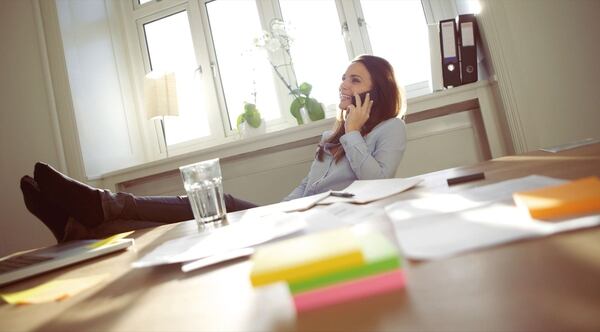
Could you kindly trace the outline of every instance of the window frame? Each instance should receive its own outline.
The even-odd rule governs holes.
[[[152,2],[139,6],[138,12],[133,12],[134,23],[136,31],[136,40],[143,71],[138,76],[142,77],[151,71],[151,64],[144,29],[144,25],[181,12],[185,11],[188,16],[195,58],[201,75],[204,88],[203,94],[208,100],[204,104],[214,104],[216,89],[213,85],[213,78],[206,79],[207,74],[202,60],[209,58],[202,43],[205,36],[202,22],[199,25],[198,8],[194,8],[195,0],[163,0],[159,2]],[[225,143],[227,139],[225,132],[222,107],[217,106],[218,112],[206,112],[207,118],[211,131],[210,135],[174,144],[169,145],[170,155],[188,152],[203,148]],[[156,120],[150,125],[143,126],[150,131],[150,136],[162,138],[162,128]],[[165,154],[164,142],[158,139],[158,156]],[[215,109],[210,106],[206,109]]]
[[[354,0],[348,1],[340,0],[336,0],[339,4],[339,9],[345,20],[341,24],[343,30],[345,25],[349,35],[349,43],[352,45],[347,48],[354,50],[351,59],[360,54],[373,54],[371,43],[368,33],[367,25],[368,23],[365,19],[361,4],[361,0]],[[431,86],[431,79],[423,81],[415,82],[404,85],[404,89],[408,97],[415,97],[427,94],[432,93]],[[426,23],[430,24],[435,21],[432,8],[444,7],[443,10],[448,11],[443,4],[432,3],[431,0],[420,0]]]
[[[229,112],[223,87],[221,74],[214,41],[212,33],[208,11],[207,4],[216,0],[195,0],[198,4],[201,17],[201,21],[204,28],[204,36],[207,46],[207,54],[210,64],[210,69],[216,90],[222,122],[222,126],[225,133],[225,137],[234,137],[238,135],[237,130],[230,125],[231,117],[235,117],[235,114]],[[267,121],[270,130],[276,130],[285,129],[296,123],[294,118],[285,109],[286,102],[288,109],[291,102],[291,98],[283,98],[282,96],[287,94],[287,90],[284,89],[273,73],[271,74],[275,84],[277,99],[281,118]],[[257,0],[255,2],[262,30],[268,29],[269,23],[273,17],[275,11],[273,2],[270,0],[263,1]],[[287,72],[283,75],[288,79],[290,78],[289,73]]]
[[[136,29],[135,40],[143,65],[144,74],[150,71],[150,61],[143,25],[185,10],[187,12],[196,60],[202,76],[202,83],[205,87],[204,94],[211,106],[207,112],[207,118],[210,124],[211,134],[204,137],[169,145],[170,154],[175,155],[229,142],[238,139],[238,132],[231,124],[230,118],[237,115],[228,111],[208,13],[207,5],[214,0],[156,0],[140,5],[137,0],[131,0],[130,15],[122,15],[127,24],[132,20]],[[349,61],[360,53],[373,54],[366,24],[359,0],[333,0],[336,6],[341,34],[345,44]],[[297,122],[290,113],[289,108],[292,98],[276,76],[272,72],[281,118],[268,121],[269,131],[275,131],[295,126]],[[259,19],[263,30],[268,30],[269,24],[273,18],[283,18],[278,0],[253,0],[257,7]],[[421,0],[425,21],[429,24],[441,13],[448,13],[455,5],[442,4],[432,0]],[[429,80],[406,85],[405,89],[409,97],[415,93],[419,95],[431,93]],[[293,68],[285,68],[283,74],[289,82],[295,82],[295,78]],[[142,127],[152,131],[151,136],[156,137],[161,129],[155,122],[153,126],[143,125]],[[271,60],[280,63],[284,54],[281,50],[279,54],[269,54]],[[161,142],[158,149],[162,151]]]

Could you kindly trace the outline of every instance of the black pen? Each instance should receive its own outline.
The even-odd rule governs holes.
[[[346,192],[341,192],[331,191],[330,194],[330,196],[337,197],[349,198],[354,196],[354,194]]]
[[[485,176],[483,172],[478,172],[480,173],[476,173],[457,177],[448,179],[447,180],[448,185],[452,185],[464,183],[478,180],[485,179]]]

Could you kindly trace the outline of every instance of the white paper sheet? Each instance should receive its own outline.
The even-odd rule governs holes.
[[[385,213],[382,208],[377,208],[366,205],[357,205],[345,203],[336,203],[322,208],[322,209],[306,211],[301,215],[307,224],[307,230],[314,232],[327,230],[335,228],[353,225],[370,220]],[[220,263],[230,260],[251,255],[254,251],[253,248],[244,248],[240,249],[236,249],[197,260],[184,263],[181,268],[183,272],[187,272]],[[241,220],[259,218],[266,215],[267,210],[251,209],[246,212]]]
[[[237,223],[205,233],[201,233],[168,241],[159,246],[131,265],[135,268],[148,267],[158,265],[191,261],[226,253],[232,250],[254,246],[284,236],[303,230],[306,226],[306,222],[299,213],[272,213],[250,221]]]
[[[406,179],[400,178],[392,178],[390,179],[364,180],[357,180],[341,191],[354,194],[354,196],[349,198],[330,196],[318,202],[319,205],[326,204],[331,204],[341,202],[362,204],[382,199],[407,190],[415,186],[423,180],[419,178]]]
[[[275,213],[288,212],[302,211],[307,210],[314,206],[319,202],[328,197],[331,191],[326,192],[322,193],[291,200],[263,206],[251,209],[253,216],[259,215],[267,215]]]
[[[444,22],[441,27],[442,33],[443,49],[444,53],[444,58],[456,57],[456,56],[455,27],[451,22]]]
[[[243,248],[239,249],[236,249],[219,254],[193,261],[187,262],[182,264],[181,268],[182,272],[188,272],[228,261],[239,258],[251,256],[255,252],[254,248]]]
[[[353,225],[370,220],[380,215],[386,213],[380,208],[373,207],[366,205],[357,205],[345,203],[336,203],[317,210],[312,210],[305,212],[303,216],[307,222],[307,229],[314,232],[318,231],[322,231],[339,227]]]
[[[594,138],[587,138],[582,140],[568,143],[556,146],[545,148],[539,149],[542,151],[550,152],[554,153],[579,147],[592,144],[599,143],[600,139]]]
[[[475,38],[473,24],[472,22],[463,22],[465,23],[461,23],[461,32],[462,45],[463,47],[468,46],[475,46]]]
[[[527,238],[543,236],[569,230],[600,225],[600,215],[596,215],[551,222],[532,219],[526,211],[515,207],[512,198],[512,192],[538,188],[562,183],[565,181],[541,176],[529,176],[467,190],[454,194],[439,194],[428,197],[391,204],[384,209],[394,224],[400,245],[405,256],[409,258],[422,260],[443,258],[464,252]]]
[[[400,201],[386,206],[386,212],[393,220],[404,220],[417,217],[434,214],[454,212],[473,208],[487,204],[494,201],[503,200],[511,200],[513,192],[539,188],[546,186],[560,184],[566,181],[537,175],[532,175],[526,177],[504,181],[499,183],[472,188],[455,193],[432,193],[422,198],[404,201]]]

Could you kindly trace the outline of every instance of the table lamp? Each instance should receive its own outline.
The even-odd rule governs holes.
[[[178,116],[179,114],[175,75],[173,72],[160,72],[152,71],[145,76],[144,83],[144,107],[147,118],[151,120],[159,119],[161,122],[161,126],[165,148],[167,158],[168,156],[168,146],[166,138],[165,121],[165,116]]]

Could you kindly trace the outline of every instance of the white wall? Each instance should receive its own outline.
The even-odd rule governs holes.
[[[492,64],[498,76],[500,89],[504,92],[502,97],[518,152],[560,144],[589,137],[600,138],[600,63],[600,45],[598,37],[600,17],[600,0],[579,0],[575,1],[559,0],[481,0],[483,9],[481,24],[490,47]]]
[[[26,210],[19,187],[20,177],[26,174],[32,174],[35,161],[42,160],[60,167],[61,159],[52,126],[51,110],[49,95],[46,90],[42,51],[39,46],[33,1],[23,0],[2,0],[0,4],[0,73],[0,99],[2,103],[0,109],[0,186],[2,190],[0,228],[0,256],[16,251],[54,243],[54,238],[44,225]]]
[[[144,156],[133,105],[127,89],[129,82],[126,77],[120,77],[118,70],[119,59],[127,58],[119,54],[117,34],[112,35],[109,23],[109,10],[104,0],[56,0],[56,5],[69,82],[73,103],[73,111],[61,108],[60,112],[74,113],[86,176],[92,178],[115,169],[119,169],[143,162]],[[127,66],[121,61],[122,67]]]

